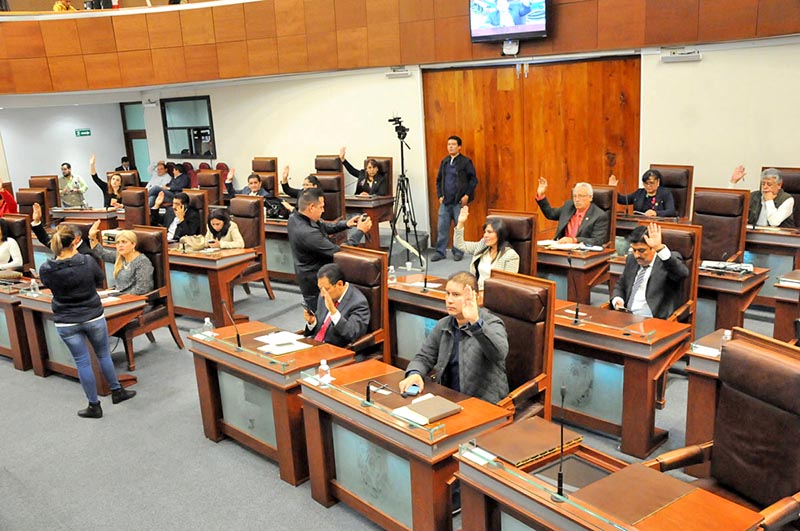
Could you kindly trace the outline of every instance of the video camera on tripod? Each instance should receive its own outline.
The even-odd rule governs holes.
[[[402,117],[396,116],[389,119],[388,122],[395,124],[395,132],[397,136],[400,141],[404,141],[409,131],[409,128],[402,125]]]
[[[396,240],[406,251],[406,263],[410,262],[410,252],[417,256],[420,262],[420,268],[424,267],[425,260],[422,255],[417,228],[417,223],[409,181],[406,175],[404,149],[411,149],[405,141],[409,128],[402,125],[402,117],[394,116],[387,121],[395,125],[394,129],[400,142],[400,150],[401,170],[396,184],[395,199],[391,223],[392,233],[389,249],[389,259],[391,263],[394,243]],[[397,223],[401,218],[403,222],[405,238],[400,235],[397,229]],[[412,246],[408,241],[412,229],[417,247]]]

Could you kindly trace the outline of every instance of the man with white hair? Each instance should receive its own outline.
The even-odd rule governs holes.
[[[546,178],[540,177],[536,197],[537,202],[544,216],[551,220],[558,220],[558,224],[555,239],[560,243],[583,243],[588,246],[603,246],[609,239],[609,221],[607,213],[596,205],[592,203],[593,191],[591,184],[584,182],[579,182],[573,187],[571,200],[567,200],[561,208],[553,208],[545,196],[548,184]]]
[[[748,224],[759,226],[786,227],[794,227],[793,215],[795,206],[793,197],[782,189],[782,177],[780,171],[774,168],[763,170],[760,177],[760,190],[751,192],[748,219]],[[730,187],[745,178],[745,167],[740,165],[734,171],[730,179]]]

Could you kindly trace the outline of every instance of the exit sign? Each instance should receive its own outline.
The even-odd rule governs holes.
[[[91,131],[88,127],[84,129],[75,129],[74,132],[76,137],[84,137],[91,136]]]

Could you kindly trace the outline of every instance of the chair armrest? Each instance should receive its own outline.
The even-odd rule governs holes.
[[[735,262],[739,260],[743,255],[743,251],[738,251],[738,252],[734,254],[725,260],[727,262]]]
[[[496,404],[499,406],[511,410],[516,409],[516,405],[542,392],[545,389],[540,385],[546,378],[546,374],[542,374],[526,382],[517,388],[513,390]]]
[[[600,305],[600,308],[606,309],[610,309],[611,307],[611,303],[612,302],[608,301],[603,303]]]
[[[793,496],[784,498],[763,509],[760,514],[765,518],[761,525],[764,531],[778,530],[783,528],[787,524],[796,520],[800,514],[800,492]]]
[[[693,310],[694,305],[695,301],[690,299],[681,306],[674,311],[667,319],[669,321],[680,322],[682,317],[685,315],[690,315]]]
[[[663,472],[683,467],[702,463],[710,459],[714,441],[710,441],[696,445],[693,445],[667,452],[655,458],[641,463],[645,466]]]
[[[384,341],[384,329],[380,329],[366,334],[349,345],[345,348],[352,350],[356,353],[369,347]]]

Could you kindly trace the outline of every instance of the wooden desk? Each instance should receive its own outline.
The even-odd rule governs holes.
[[[391,221],[393,214],[394,197],[390,196],[377,196],[373,197],[365,196],[345,196],[346,211],[349,217],[354,214],[365,213],[371,218],[373,224],[364,241],[365,247],[376,250],[380,250],[380,241],[379,226],[380,222]]]
[[[777,293],[775,286],[778,278],[796,269],[800,269],[800,229],[774,229],[759,228],[747,230],[745,247],[744,262],[751,263],[755,266],[770,269],[768,280],[762,287],[754,302],[759,305],[775,308]]]
[[[753,272],[741,275],[734,273],[719,274],[703,270],[699,270],[698,300],[695,337],[701,337],[711,333],[717,329],[731,329],[736,326],[743,327],[744,319],[744,313],[751,304],[768,278],[769,270],[764,268],[756,267]]]
[[[20,283],[0,286],[0,355],[11,358],[15,369],[23,371],[29,370],[32,366],[27,336],[25,330],[24,319],[20,305],[20,300],[17,296],[19,290],[28,286],[24,281]]]
[[[773,335],[774,339],[779,339],[783,341],[789,341],[795,338],[794,322],[800,315],[800,285],[793,283],[786,283],[781,281],[779,276],[779,281],[774,285],[776,292],[775,303],[775,313]],[[783,276],[792,278],[796,280],[800,279],[800,269]]]
[[[19,293],[20,305],[23,313],[34,374],[41,377],[46,377],[52,372],[78,378],[78,372],[71,354],[66,345],[57,334],[52,318],[51,299],[50,290],[43,290],[39,297],[32,297],[26,293]],[[141,315],[146,304],[146,297],[125,294],[112,298],[102,299],[109,336],[113,335],[132,320]],[[90,356],[95,375],[98,394],[105,397],[112,393],[100,370],[96,356]],[[118,380],[125,388],[137,382],[137,377],[129,374],[118,374]]]
[[[201,318],[211,316],[215,324],[231,324],[223,305],[223,301],[232,315],[234,311],[230,283],[251,264],[256,255],[254,249],[223,249],[210,252],[198,252],[188,251],[184,253],[173,246],[169,249],[170,280],[174,307],[177,314]],[[239,322],[248,321],[247,316],[233,316]]]
[[[537,270],[537,275],[557,283],[557,296],[561,299],[580,302],[582,304],[590,304],[591,288],[606,280],[608,276],[608,260],[615,255],[615,250],[593,251],[571,251],[549,250],[540,247],[537,252],[538,259]]]
[[[193,356],[205,436],[216,443],[227,436],[258,453],[278,463],[281,479],[295,486],[308,479],[308,465],[298,382],[301,371],[314,371],[323,358],[333,367],[353,362],[354,352],[319,342],[314,348],[274,357],[259,354],[257,347],[262,345],[253,338],[278,330],[273,326],[255,321],[238,326],[245,351],[237,351],[234,327],[216,328],[216,339],[211,339],[195,334],[189,336]]]
[[[575,303],[557,300],[555,311],[555,343],[553,367],[553,388],[557,389],[564,384],[567,390],[565,418],[570,422],[621,437],[621,451],[643,459],[668,438],[668,432],[655,428],[655,406],[656,380],[666,369],[677,350],[689,339],[690,326],[653,318],[645,318],[607,309],[580,305],[581,321],[573,324]],[[553,415],[561,411],[554,392]]]
[[[323,388],[303,380],[301,384],[311,480],[312,498],[327,508],[340,500],[354,508],[385,529],[449,530],[451,523],[449,491],[445,485],[457,467],[452,455],[459,446],[481,433],[509,423],[511,419],[508,411],[476,398],[465,397],[458,403],[464,408],[462,412],[425,428],[415,428],[388,413],[390,408],[380,405],[380,400],[409,401],[394,394],[388,396],[372,394],[374,406],[361,405],[366,382],[373,379],[397,389],[397,383],[403,376],[404,371],[375,360],[369,361],[332,370],[333,385]]]
[[[391,336],[390,358],[383,360],[404,369],[418,352],[422,344],[438,320],[447,315],[445,307],[445,291],[446,279],[438,277],[428,276],[429,289],[423,294],[422,287],[410,285],[424,280],[424,274],[414,274],[398,277],[397,283],[389,286],[389,308]]]
[[[54,220],[59,220],[68,222],[73,221],[85,223],[92,223],[98,219],[100,222],[100,230],[115,229],[118,227],[118,215],[116,209],[93,208],[85,209],[57,208],[52,208],[49,213]]]

